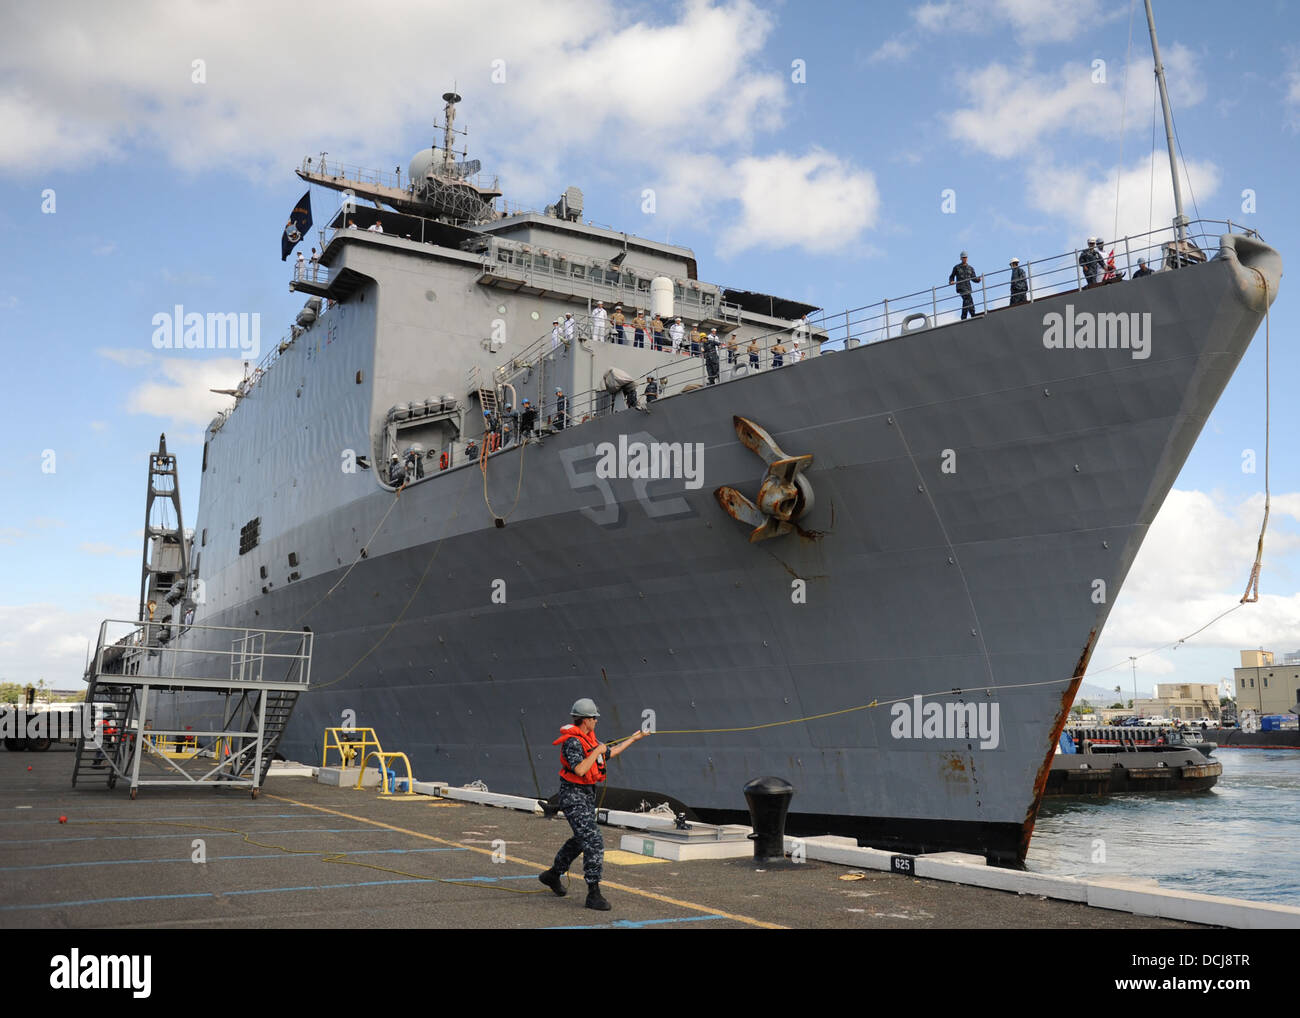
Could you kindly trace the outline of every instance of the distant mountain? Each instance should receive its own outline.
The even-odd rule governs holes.
[[[1113,703],[1122,702],[1127,705],[1134,696],[1131,687],[1120,693],[1116,693],[1113,686],[1108,687],[1089,683],[1082,683],[1075,697],[1074,704],[1077,705],[1086,700],[1094,707],[1108,708]],[[1147,698],[1151,695],[1149,690],[1144,690],[1139,686],[1139,698]]]

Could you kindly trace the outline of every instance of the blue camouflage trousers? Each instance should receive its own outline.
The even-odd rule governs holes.
[[[555,857],[554,868],[564,874],[579,854],[583,854],[583,873],[586,883],[600,882],[603,866],[603,839],[596,821],[594,785],[578,785],[562,780],[558,800],[574,835],[566,841]]]

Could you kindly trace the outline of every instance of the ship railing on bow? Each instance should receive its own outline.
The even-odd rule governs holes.
[[[1101,263],[1091,277],[1081,257],[1087,246],[1018,264],[1024,275],[1024,303],[1104,285],[1131,282],[1142,258],[1152,272],[1175,271],[1213,258],[1218,252],[1221,235],[1229,233],[1257,236],[1257,232],[1226,220],[1196,220],[1189,224],[1186,242],[1179,243],[1173,226],[1097,244]],[[931,285],[911,293],[809,320],[842,345],[852,347],[960,321],[965,300],[946,276]],[[1013,269],[1010,265],[990,270],[984,253],[976,250],[968,262],[979,274],[979,281],[970,280],[970,296],[976,313],[982,315],[1013,309]]]

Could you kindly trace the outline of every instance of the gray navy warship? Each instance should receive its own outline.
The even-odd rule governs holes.
[[[501,191],[452,154],[456,95],[447,93],[443,142],[416,155],[404,180],[305,159],[300,177],[345,195],[322,235],[321,265],[296,272],[291,287],[308,298],[293,330],[235,390],[236,402],[206,429],[198,517],[166,590],[150,590],[174,645],[202,642],[205,625],[314,632],[313,685],[300,699],[279,749],[291,759],[319,756],[323,729],[348,721],[375,727],[427,777],[545,798],[557,787],[556,731],[572,700],[595,697],[606,738],[653,726],[659,734],[616,762],[613,784],[679,800],[705,819],[738,819],[746,781],[771,772],[796,785],[788,829],[797,834],[835,833],[901,851],[964,850],[1010,866],[1023,862],[1057,741],[1102,626],[1150,524],[1277,292],[1282,260],[1251,231],[1203,220],[1113,242],[1120,268],[1081,266],[1077,251],[1025,265],[1027,286],[990,272],[970,291],[976,317],[957,320],[961,296],[942,284],[835,316],[796,301],[701,281],[692,251],[586,223],[577,187],[541,213],[503,209]],[[490,425],[527,401],[540,409],[533,434],[497,440]],[[1124,279],[1143,255],[1157,272]],[[708,353],[713,329],[723,340],[715,368]],[[658,400],[641,395],[646,379],[657,379]]]

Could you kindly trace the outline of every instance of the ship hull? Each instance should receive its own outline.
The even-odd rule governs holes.
[[[708,818],[740,819],[745,782],[771,773],[793,783],[792,833],[836,833],[900,851],[967,850],[1013,866],[1024,859],[1055,742],[1100,630],[1150,524],[1264,314],[1242,297],[1240,266],[1222,261],[1050,299],[660,400],[649,413],[619,412],[491,457],[485,479],[477,466],[451,470],[393,495],[382,490],[268,541],[268,559],[295,551],[306,564],[300,580],[204,615],[203,624],[314,630],[313,689],[302,698],[281,746],[286,757],[316,759],[327,725],[375,726],[386,748],[404,750],[421,777],[547,798],[559,782],[555,736],[573,699],[595,698],[605,739],[656,729],[612,765],[612,783],[672,795]],[[736,437],[735,415],[763,425],[788,454],[815,457],[807,475],[817,499],[796,533],[759,543],[720,507],[714,489],[729,485],[754,498],[765,467]],[[1152,315],[1148,356],[1131,349],[1053,349],[1045,343],[1048,315],[1067,312]],[[602,449],[631,449],[638,443],[682,443],[702,450],[700,476],[659,479],[601,476]]]

